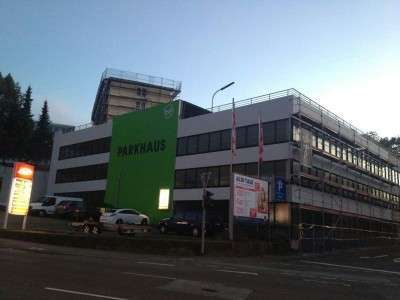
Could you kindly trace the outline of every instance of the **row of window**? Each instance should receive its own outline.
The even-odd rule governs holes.
[[[230,165],[224,165],[220,166],[215,166],[203,168],[198,168],[178,170],[175,171],[175,188],[199,188],[203,187],[201,177],[203,173],[210,172],[211,174],[208,184],[209,187],[226,187],[230,185]],[[260,169],[260,173],[261,177],[281,176],[286,177],[286,160],[280,160],[276,161],[263,162]],[[244,164],[237,164],[233,165],[233,172],[254,177],[258,176],[258,163],[246,163]]]
[[[300,166],[298,162],[293,161],[293,174],[297,174],[301,173],[311,175],[311,178],[301,178],[301,185],[318,190],[349,198],[356,200],[368,202],[373,200],[377,200],[397,206],[399,205],[399,197],[389,193],[344,177],[315,167],[311,168]],[[300,184],[298,181],[298,177],[294,176],[295,183]]]
[[[101,139],[92,140],[80,143],[73,144],[60,147],[58,159],[60,160],[78,157],[103,153],[109,152],[111,143],[111,137],[99,138]]]
[[[229,150],[231,146],[231,129],[227,129],[219,131],[190,136],[178,138],[177,145],[177,154],[178,156],[195,154],[218,151]],[[262,124],[264,137],[264,144],[269,144],[280,143],[289,141],[289,119],[284,119]],[[258,145],[258,124],[253,125],[237,127],[237,148],[252,147]]]
[[[394,184],[400,185],[400,173],[388,165],[378,161],[367,154],[363,151],[354,149],[346,144],[341,143],[327,135],[325,135],[312,129],[300,128],[299,124],[293,124],[293,142],[300,142],[303,134],[303,138],[307,144],[309,142],[314,149],[334,157],[340,160],[345,161],[371,174],[384,179]],[[306,141],[306,139],[310,139],[310,141]]]
[[[107,178],[107,174],[108,164],[104,163],[105,164],[98,164],[79,167],[70,168],[62,169],[57,170],[55,183],[65,183],[72,182],[87,181],[105,179]]]

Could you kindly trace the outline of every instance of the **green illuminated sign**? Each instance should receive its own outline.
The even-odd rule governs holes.
[[[106,204],[118,208],[133,208],[149,216],[152,223],[156,223],[162,218],[171,215],[172,190],[173,192],[177,133],[179,106],[179,102],[173,102],[154,107],[142,112],[134,112],[117,117],[113,119],[112,140],[111,144],[110,161],[108,169],[107,184],[105,199]]]

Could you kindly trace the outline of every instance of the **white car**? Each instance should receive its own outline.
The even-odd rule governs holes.
[[[118,224],[129,224],[148,225],[150,222],[149,217],[133,209],[115,209],[110,211],[109,211],[102,214],[100,218],[100,223],[105,226],[109,225]]]

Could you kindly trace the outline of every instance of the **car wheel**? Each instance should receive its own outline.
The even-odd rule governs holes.
[[[192,229],[192,236],[194,237],[198,237],[200,233],[199,229],[195,227]]]
[[[47,215],[46,211],[44,210],[40,210],[39,212],[39,216],[43,217]]]
[[[85,224],[82,229],[82,232],[86,234],[89,234],[91,230],[89,225],[87,224]]]
[[[123,224],[123,220],[122,219],[118,219],[116,222],[116,224]]]
[[[96,225],[94,225],[91,232],[93,233],[91,234],[100,234],[101,233],[100,228]]]
[[[147,219],[143,219],[141,222],[141,225],[148,225],[148,220]]]
[[[160,233],[162,234],[166,234],[167,232],[167,227],[164,225],[163,224],[160,228]]]

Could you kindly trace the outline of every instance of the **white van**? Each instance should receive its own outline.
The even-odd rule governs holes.
[[[68,201],[66,200],[75,201],[80,201],[84,202],[82,198],[78,198],[59,196],[44,196],[35,201],[30,203],[30,207],[29,208],[31,213],[33,214],[37,214],[41,216],[51,215],[55,214],[56,208],[56,206],[60,204],[63,201]]]

